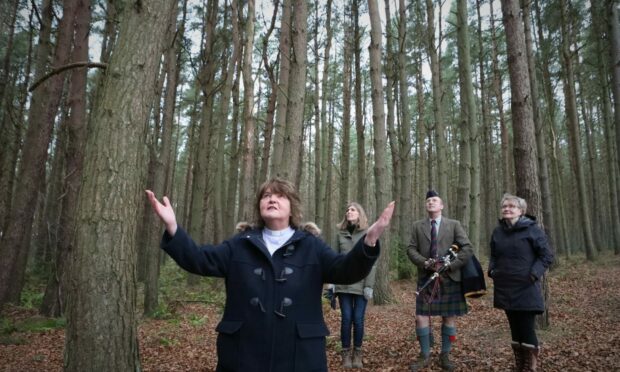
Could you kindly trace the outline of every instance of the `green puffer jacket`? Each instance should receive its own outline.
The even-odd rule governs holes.
[[[352,235],[348,230],[339,230],[337,236],[336,241],[333,247],[339,253],[345,254],[352,250],[357,241],[363,238],[366,233],[366,229],[362,230],[355,230]],[[366,278],[356,283],[348,285],[335,285],[335,293],[347,293],[359,295],[363,295],[363,289],[366,287],[373,288],[375,283],[376,264],[375,264]]]

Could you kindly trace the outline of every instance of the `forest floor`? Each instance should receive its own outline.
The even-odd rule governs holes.
[[[550,328],[538,332],[542,347],[542,371],[620,371],[620,324],[617,319],[620,312],[620,256],[604,255],[594,263],[584,262],[584,258],[565,260],[548,277],[551,296],[550,307]],[[140,352],[143,371],[213,371],[216,363],[215,346],[215,327],[221,315],[221,305],[192,302],[176,302],[169,306],[167,315],[159,319],[143,319],[139,326]],[[420,351],[414,336],[414,286],[412,281],[396,281],[392,287],[396,304],[387,306],[369,306],[367,311],[364,347],[364,371],[405,371]],[[458,371],[509,371],[512,361],[509,330],[504,313],[492,307],[492,282],[488,281],[490,294],[480,299],[471,300],[469,314],[457,320],[458,339],[451,354]],[[62,371],[64,333],[62,326],[30,328],[20,326],[45,321],[36,315],[36,310],[24,308],[6,308],[0,320],[3,324],[0,334],[0,371]],[[331,333],[327,341],[329,371],[344,371],[339,365],[339,310],[332,310],[325,305],[325,318]],[[433,364],[427,371],[440,371],[437,361],[440,345],[436,342],[432,355]],[[433,318],[432,323],[436,340],[440,340],[440,319]]]

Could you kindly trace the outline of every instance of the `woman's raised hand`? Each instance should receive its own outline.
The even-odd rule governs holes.
[[[366,236],[364,242],[367,246],[375,246],[377,241],[387,227],[388,227],[394,211],[395,206],[395,202],[392,200],[384,210],[377,220],[368,228]]]
[[[175,234],[178,226],[177,225],[175,214],[169,200],[165,195],[163,198],[163,204],[159,202],[151,190],[145,190],[149,201],[154,211],[159,217],[166,227],[167,232],[172,236]]]

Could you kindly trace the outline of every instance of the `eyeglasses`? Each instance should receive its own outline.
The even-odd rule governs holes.
[[[503,205],[502,204],[501,209],[517,209],[518,207],[518,206],[510,204],[505,204],[507,205]]]

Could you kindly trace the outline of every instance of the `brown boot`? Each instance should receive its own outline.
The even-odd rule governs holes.
[[[534,345],[522,343],[524,364],[523,365],[523,372],[535,372],[537,371],[540,348]]]
[[[521,372],[523,371],[524,359],[525,355],[524,354],[524,350],[519,342],[512,341],[511,344],[515,359],[515,372]]]
[[[421,353],[420,354],[416,362],[411,365],[410,368],[411,372],[416,372],[421,370],[429,366],[430,362],[430,355],[425,355]]]
[[[348,348],[344,349],[343,348],[341,352],[342,360],[342,366],[345,368],[352,368],[352,361],[351,350]]]
[[[362,351],[361,347],[355,347],[353,351],[352,367],[355,368],[363,368],[362,353]]]
[[[453,363],[449,360],[449,353],[445,352],[447,353],[441,353],[439,359],[442,370],[447,371],[453,371],[454,367]]]

